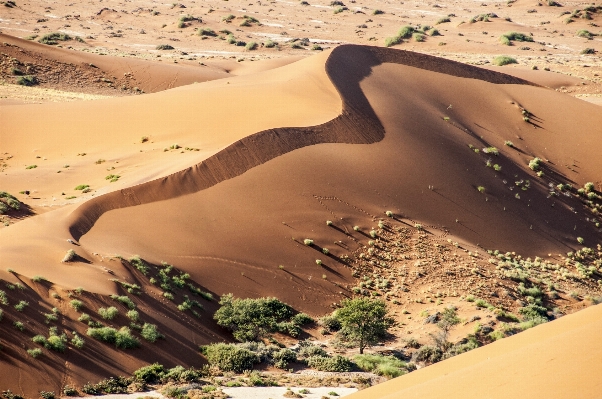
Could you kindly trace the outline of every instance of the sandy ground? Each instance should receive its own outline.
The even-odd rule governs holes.
[[[222,390],[233,399],[242,399],[246,398],[253,399],[270,399],[283,398],[288,388],[280,387],[239,387],[237,388],[226,388]],[[354,388],[336,388],[323,387],[319,388],[305,388],[309,392],[305,393],[302,393],[302,396],[309,399],[320,399],[324,397],[332,398],[349,396],[348,395],[358,391]],[[297,393],[304,388],[296,387],[291,387],[290,390]],[[329,395],[334,392],[338,395]]]

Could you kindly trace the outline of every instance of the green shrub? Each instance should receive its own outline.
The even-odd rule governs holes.
[[[213,29],[209,28],[202,28],[198,30],[198,35],[203,36],[210,36],[214,37],[217,36],[217,35]]]
[[[115,343],[117,331],[115,328],[109,327],[100,327],[98,328],[89,328],[87,331],[87,335],[88,335],[95,339],[109,343]]]
[[[32,340],[34,343],[39,344],[45,346],[47,341],[46,337],[45,337],[42,335],[37,335],[33,337]]]
[[[385,46],[388,47],[390,47],[401,43],[404,41],[400,38],[402,37],[395,36],[397,37],[389,37],[385,39]]]
[[[592,48],[585,48],[579,53],[584,55],[591,54],[595,54],[596,52],[596,50]]]
[[[398,32],[397,37],[398,37],[402,39],[407,39],[411,38],[415,30],[413,27],[408,25],[401,28]]]
[[[17,198],[10,194],[4,191],[0,191],[0,206],[0,215],[4,213],[10,209],[7,208],[11,208],[18,211],[20,208],[21,203],[20,202]]]
[[[248,42],[245,47],[248,51],[256,50],[258,46],[256,42]]]
[[[115,300],[125,305],[130,309],[134,309],[136,308],[136,304],[127,296],[110,295],[111,299]]]
[[[418,32],[415,32],[413,35],[414,40],[417,42],[424,42],[426,39],[426,35],[422,33]]]
[[[500,37],[500,42],[505,45],[512,45],[512,41],[529,42],[533,42],[534,40],[532,36],[529,36],[522,33],[516,32],[507,32]]]
[[[5,305],[5,306],[9,305],[9,303],[7,295],[5,291],[0,290],[0,304]]]
[[[67,337],[64,334],[60,336],[56,335],[50,335],[47,339],[45,346],[48,350],[49,349],[59,352],[64,352],[66,348]]]
[[[142,273],[142,274],[147,275],[148,271],[148,266],[144,260],[139,257],[141,256],[135,255],[129,259],[129,261],[132,265],[133,266]]]
[[[68,385],[65,385],[63,388],[63,394],[66,396],[79,396],[79,392],[74,388]]]
[[[83,302],[80,300],[74,299],[70,301],[70,306],[75,310],[79,312],[83,306]]]
[[[138,321],[139,319],[139,315],[138,311],[134,310],[129,310],[126,314],[126,315],[130,320],[134,321]]]
[[[34,358],[35,358],[39,357],[42,353],[42,350],[39,348],[34,348],[36,349],[31,349],[27,350],[27,353]]]
[[[17,85],[28,86],[33,86],[39,83],[36,77],[31,75],[27,75],[25,76],[20,76],[16,81]],[[30,167],[25,168],[30,170]],[[33,166],[36,167],[38,166]]]
[[[501,56],[497,56],[492,60],[493,64],[498,66],[502,66],[510,64],[514,64],[519,63],[514,58],[507,56],[503,55]]]
[[[162,44],[157,46],[156,45],[156,50],[173,50],[174,48],[173,46],[166,44]]]
[[[140,346],[140,343],[138,339],[131,335],[131,330],[127,327],[123,327],[116,332],[115,339],[115,344],[118,348],[125,349],[131,349]]]
[[[450,18],[446,17],[440,19],[435,23],[438,24],[447,23],[451,22]]]
[[[21,312],[30,304],[26,301],[22,300],[13,307],[18,311]]]
[[[369,354],[364,354],[362,355],[356,355],[353,359],[354,363],[361,369],[367,372],[374,372],[375,374],[385,376],[389,378],[394,378],[404,374],[405,363],[398,359],[392,356],[373,355]]]
[[[278,330],[278,324],[284,322],[289,321],[295,313],[291,307],[275,298],[243,299],[236,299],[230,294],[222,296],[220,302],[221,308],[215,313],[214,318],[218,324],[232,331],[234,338],[242,342],[256,340]]]
[[[315,369],[319,371],[338,372],[346,372],[350,371],[353,365],[351,361],[345,357],[338,355],[331,357],[314,356],[306,359],[308,366]]]
[[[50,45],[54,45],[58,44],[59,41],[67,41],[73,39],[68,35],[63,33],[57,32],[53,32],[55,33],[51,33],[43,35],[38,41],[40,43]]]
[[[134,377],[138,380],[146,383],[150,383],[159,382],[165,370],[163,365],[157,363],[147,366],[145,366],[133,372]]]
[[[259,360],[256,354],[251,351],[232,344],[217,343],[202,347],[202,352],[207,359],[210,365],[218,367],[220,370],[225,371],[241,372],[246,370],[250,370],[253,368],[253,364],[258,362]]]
[[[576,32],[576,36],[581,37],[587,38],[588,39],[593,39],[591,38],[595,35],[593,34],[587,30],[580,30]]]
[[[288,369],[289,363],[296,362],[297,358],[296,353],[292,350],[288,348],[283,348],[279,351],[274,353],[272,357],[274,366],[280,369]]]
[[[110,308],[100,308],[98,309],[98,313],[103,319],[108,320],[113,320],[118,314],[119,313],[117,308],[113,307],[108,307]]]
[[[88,323],[91,319],[89,315],[85,313],[82,313],[80,317],[79,316],[78,321],[85,323]]]
[[[85,343],[85,341],[82,337],[77,334],[74,334],[71,340],[71,344],[75,347],[79,349],[82,349]]]
[[[157,326],[153,324],[145,323],[142,328],[141,335],[144,339],[152,343],[154,343],[157,339],[164,338],[164,337],[158,330]]]

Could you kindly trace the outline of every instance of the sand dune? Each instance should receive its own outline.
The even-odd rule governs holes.
[[[404,220],[423,224],[443,237],[454,237],[471,248],[515,251],[533,256],[571,251],[581,236],[591,246],[601,237],[579,198],[549,195],[558,182],[579,186],[594,180],[599,191],[601,113],[597,107],[510,75],[411,52],[349,45],[269,71],[207,82],[149,95],[66,105],[7,106],[0,108],[2,150],[14,155],[1,183],[9,192],[34,187],[47,203],[78,184],[88,184],[96,191],[76,198],[77,202],[0,230],[0,278],[15,282],[20,279],[40,296],[40,306],[46,306],[52,292],[82,286],[91,293],[89,300],[102,303],[103,295],[120,292],[115,280],[145,283],[112,254],[127,258],[137,253],[153,265],[165,260],[188,274],[205,289],[217,295],[231,292],[238,296],[276,296],[298,309],[317,315],[327,312],[331,304],[350,294],[346,286],[354,280],[343,258],[368,242],[364,233],[352,231],[356,225],[369,230],[388,209]],[[19,362],[1,366],[8,385],[18,377],[31,382],[41,374],[56,387],[64,378],[79,384],[95,376],[130,371],[155,355],[166,364],[198,364],[193,346],[223,338],[225,333],[208,319],[182,321],[149,286],[140,306],[170,334],[154,353],[112,351],[95,341],[87,355],[66,361],[56,354],[42,368],[18,354],[18,341],[7,346]],[[94,350],[104,356],[99,369],[85,369]],[[542,159],[543,176],[538,176],[527,165],[535,156]],[[53,281],[42,290],[28,279],[41,274]],[[75,249],[81,261],[70,263],[59,262],[68,249]],[[104,179],[108,173],[122,176],[113,184]],[[314,248],[302,244],[305,237],[315,241]],[[65,321],[70,328],[82,330],[83,325]],[[482,149],[497,146],[499,155]],[[321,247],[330,248],[329,257],[322,254]],[[336,229],[326,225],[325,220],[334,220]],[[502,170],[486,166],[489,159]],[[38,168],[24,169],[35,161]],[[183,148],[168,149],[176,142]]]
[[[378,398],[382,399],[405,398],[440,398],[444,397],[463,398],[513,398],[517,397],[532,398],[564,398],[573,396],[577,391],[580,398],[599,398],[602,382],[590,373],[602,366],[602,344],[599,338],[599,332],[602,327],[602,306],[595,306],[590,308],[456,357],[348,396],[349,399]]]

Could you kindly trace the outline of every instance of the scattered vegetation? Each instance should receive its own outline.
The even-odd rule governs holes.
[[[497,56],[492,60],[493,64],[498,66],[502,66],[510,64],[516,64],[518,63],[516,59],[512,57],[503,55],[499,56]]]

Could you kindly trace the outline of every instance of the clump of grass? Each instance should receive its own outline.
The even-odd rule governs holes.
[[[375,9],[374,11],[373,9],[372,15],[377,15],[384,14],[384,11],[383,11],[379,9]]]
[[[109,180],[110,183],[118,181],[121,176],[120,175],[110,174],[105,177],[105,180]]]
[[[304,239],[304,242],[303,240],[304,245],[309,246],[313,245],[314,243],[315,242],[311,239]]]
[[[33,164],[34,165],[30,165],[25,168],[27,169],[33,169],[37,168],[37,165]],[[20,82],[19,84],[21,84]]]
[[[72,40],[72,39],[69,35],[62,33],[58,32],[54,32],[52,33],[46,34],[41,37],[38,41],[40,43],[50,45],[57,45],[59,41],[65,41]]]
[[[271,40],[267,40],[264,44],[264,47],[269,48],[273,48],[277,46],[278,44],[275,42]]]
[[[499,40],[502,44],[510,46],[510,44],[511,46],[513,41],[528,42],[533,42],[534,40],[532,36],[529,36],[522,33],[516,32],[508,32],[502,35],[501,35]]]
[[[174,50],[174,47],[170,45],[166,44],[156,45],[156,50]]]
[[[76,258],[76,254],[74,250],[71,249],[67,251],[61,262],[69,262],[75,259]]]
[[[24,324],[20,321],[14,321],[13,324],[14,327],[21,331],[24,331]]]
[[[255,42],[248,42],[245,47],[245,49],[249,51],[256,50],[258,46],[259,45]]]
[[[18,302],[14,307],[17,311],[21,312],[30,304],[26,301],[22,300]]]
[[[518,63],[516,59],[512,57],[504,55],[500,55],[502,56],[497,56],[493,59],[492,63],[498,66],[502,66],[510,64],[516,64]]]
[[[363,354],[354,356],[353,360],[359,368],[367,372],[373,372],[378,375],[384,376],[388,378],[395,378],[405,373],[405,363],[398,359],[392,356],[385,356],[373,354]]]
[[[202,28],[198,30],[198,35],[201,36],[210,36],[214,37],[217,36],[217,35],[213,29],[209,28]]]
[[[477,189],[480,193],[484,193],[485,191],[485,187],[483,186],[478,186]]]
[[[42,353],[42,351],[40,348],[36,348],[34,349],[29,349],[28,348],[27,353],[34,358],[38,358]]]
[[[70,301],[70,305],[74,310],[79,312],[83,306],[83,302],[79,300],[75,299],[74,299]]]
[[[147,341],[153,343],[157,340],[164,337],[158,330],[157,326],[153,324],[145,323],[142,328],[141,332],[140,333],[143,338]]]
[[[98,309],[98,313],[103,319],[108,320],[113,320],[118,314],[119,313],[117,308],[113,307],[108,307],[110,308],[100,308]]]
[[[451,22],[451,21],[449,17],[445,17],[440,19],[434,24],[438,24],[447,23]]]
[[[596,35],[592,33],[587,30],[585,30],[584,29],[576,32],[576,36],[585,38],[590,40]]]
[[[596,50],[592,48],[585,48],[579,53],[583,55],[594,54],[596,53]]]
[[[88,184],[81,184],[77,186],[73,189],[76,190],[83,190],[90,187]]]
[[[135,255],[129,259],[129,261],[136,269],[142,273],[142,274],[147,275],[148,271],[148,266],[144,260],[138,255]]]

